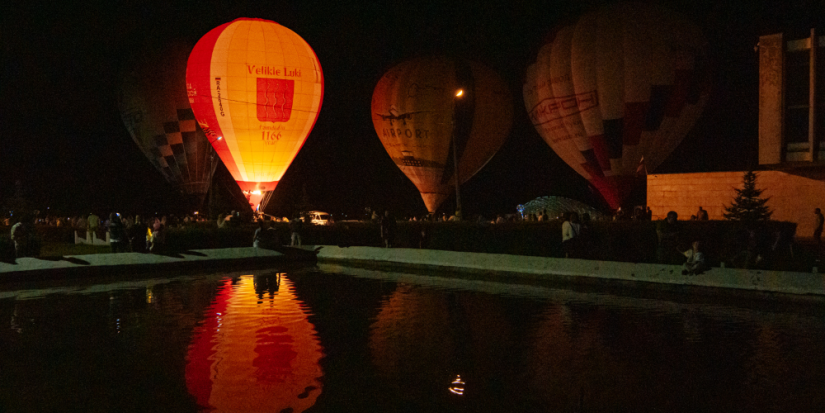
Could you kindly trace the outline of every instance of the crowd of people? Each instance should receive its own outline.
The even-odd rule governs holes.
[[[204,216],[186,215],[182,219],[173,215],[144,218],[139,215],[122,216],[115,212],[102,216],[92,213],[86,216],[60,217],[48,215],[42,217],[36,213],[16,217],[10,230],[16,257],[33,256],[31,241],[37,226],[70,227],[91,238],[103,239],[107,233],[112,252],[142,252],[163,253],[166,248],[166,232],[168,228],[206,220]],[[736,241],[736,252],[721,258],[718,250],[713,254],[715,261],[738,268],[766,268],[794,258],[793,239],[779,231],[769,233],[748,227]],[[568,258],[591,258],[591,252],[599,246],[592,227],[591,217],[588,213],[567,212],[558,217],[550,217],[546,210],[534,214],[499,215],[492,221],[479,216],[471,220],[484,225],[499,224],[510,222],[538,222],[556,220],[561,222],[561,244],[562,256]],[[685,239],[678,215],[670,210],[664,218],[655,222],[656,234],[655,262],[667,264],[683,263],[685,275],[700,274],[709,268],[703,241],[698,239]],[[304,220],[298,213],[291,218],[276,221],[289,221],[289,240],[281,240],[271,224],[275,219],[259,219],[253,238],[253,247],[287,244],[291,246],[301,246]],[[396,244],[397,220],[388,210],[381,214],[373,210],[368,219],[378,225],[382,246],[390,248]],[[636,207],[632,214],[625,215],[620,208],[611,220],[652,220],[651,208]],[[244,221],[239,212],[218,215],[217,227],[238,226]],[[818,207],[814,212],[815,226],[813,237],[819,251],[825,218]],[[449,222],[456,219],[443,214],[410,219],[410,221]],[[428,235],[428,226],[421,226],[419,247],[425,247]],[[690,220],[708,220],[708,212],[700,207]]]
[[[154,216],[145,220],[139,215],[122,217],[120,213],[112,212],[107,215],[100,216],[93,212],[86,216],[81,215],[64,217],[60,216],[46,215],[41,217],[38,211],[30,213],[23,213],[16,217],[5,217],[3,224],[12,226],[10,233],[15,249],[15,254],[17,258],[37,255],[37,248],[34,243],[37,226],[73,228],[80,237],[92,239],[104,239],[107,233],[112,253],[131,252],[144,252],[161,253],[165,251],[166,229],[168,228],[195,222],[203,222],[207,220],[197,215],[187,215],[180,219],[173,215]]]
[[[779,230],[770,231],[744,227],[724,252],[714,250],[713,259],[715,264],[726,265],[736,268],[782,268],[794,259],[794,246],[792,237]],[[592,219],[589,213],[566,212],[554,217],[542,210],[535,213],[499,215],[491,221],[478,215],[469,221],[485,225],[519,222],[561,221],[561,255],[567,258],[593,258],[595,250],[599,248],[599,241],[592,227]],[[687,239],[676,212],[670,210],[663,219],[655,221],[656,235],[655,262],[665,264],[682,264],[684,275],[698,275],[708,270],[711,264],[704,249],[706,243],[699,239]],[[373,210],[368,220],[378,224],[383,247],[392,247],[395,234],[395,219],[391,219],[389,211],[382,215]],[[651,208],[638,206],[628,215],[620,208],[609,219],[613,221],[654,221]],[[412,217],[406,220],[412,222],[451,222],[456,218],[443,215],[426,215],[421,218]],[[825,225],[825,216],[817,209],[817,230],[814,235],[818,245]],[[700,206],[697,212],[689,218],[693,221],[709,221],[708,211]],[[427,228],[422,226],[420,247],[426,246]]]

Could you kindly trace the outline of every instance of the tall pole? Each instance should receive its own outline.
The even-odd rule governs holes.
[[[452,132],[452,143],[454,167],[455,184],[456,194],[456,210],[455,217],[456,221],[460,221],[462,218],[462,212],[460,194],[460,184],[459,169],[457,151],[457,147],[455,129],[456,108],[457,104],[455,100],[454,103]],[[463,95],[463,89],[456,90],[455,98],[460,99]]]
[[[455,137],[455,133],[453,133],[452,142],[453,150],[455,183],[456,193],[456,211],[455,216],[457,221],[461,220],[462,216],[461,209],[460,186],[459,172],[457,154],[457,146]],[[453,130],[456,128],[453,126]]]
[[[810,161],[818,161],[819,151],[819,142],[816,131],[817,124],[816,119],[816,74],[817,50],[818,44],[816,35],[816,31],[813,27],[810,31],[810,46],[811,44],[809,59],[809,95],[808,134],[810,157]]]

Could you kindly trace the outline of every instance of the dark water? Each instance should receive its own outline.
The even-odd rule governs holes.
[[[612,293],[538,285],[512,285],[494,282],[324,266],[283,272],[275,270],[137,280],[128,282],[74,285],[41,285],[27,289],[0,289],[0,412],[185,412],[204,411],[251,412],[372,412],[494,411],[515,412],[825,412],[825,306],[823,301],[752,300],[671,293],[667,297],[640,292]]]

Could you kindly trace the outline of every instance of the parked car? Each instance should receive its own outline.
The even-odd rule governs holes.
[[[310,223],[316,225],[333,225],[334,221],[331,215],[328,213],[320,211],[310,211],[305,214]]]

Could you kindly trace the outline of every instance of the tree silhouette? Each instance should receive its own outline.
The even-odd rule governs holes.
[[[744,184],[744,189],[735,189],[737,194],[731,206],[725,208],[723,215],[727,220],[746,222],[765,221],[769,220],[773,212],[765,205],[770,198],[759,198],[764,190],[756,188],[756,184],[757,174],[752,171],[749,171],[744,174],[743,180]]]

